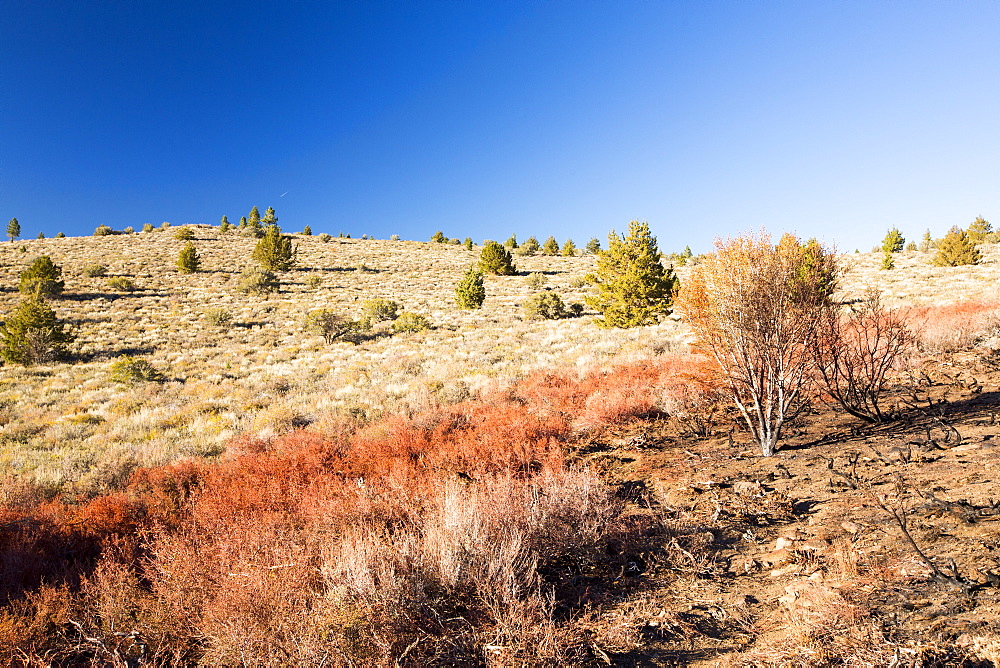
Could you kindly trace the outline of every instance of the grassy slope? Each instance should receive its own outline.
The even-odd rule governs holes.
[[[65,297],[52,303],[61,317],[77,324],[77,362],[26,369],[4,366],[0,373],[0,467],[47,485],[93,490],[119,483],[134,465],[154,465],[188,455],[218,455],[227,439],[240,432],[280,431],[335,414],[360,414],[370,417],[386,412],[405,412],[460,400],[498,379],[516,378],[535,368],[589,368],[674,345],[679,327],[673,322],[633,331],[605,331],[591,325],[589,317],[555,322],[524,322],[518,305],[531,293],[523,274],[541,271],[566,302],[581,301],[585,289],[571,286],[593,268],[593,256],[516,258],[521,276],[487,278],[488,297],[482,311],[461,311],[454,306],[454,286],[478,252],[441,244],[298,237],[300,267],[282,275],[282,292],[258,299],[238,292],[239,272],[248,265],[255,240],[205,226],[196,228],[202,272],[182,275],[174,266],[183,241],[174,238],[175,228],[145,234],[34,240],[0,245],[0,309],[7,311],[19,298],[16,288],[19,273],[37,256],[47,254],[64,269]],[[436,328],[426,333],[378,337],[360,345],[339,342],[329,346],[301,328],[310,308],[334,308],[356,318],[364,298],[388,298],[431,319]],[[171,379],[165,384],[131,388],[109,382],[109,363],[121,353],[145,356]],[[233,314],[233,324],[224,329],[209,325],[202,316],[207,308],[226,308]],[[118,293],[107,286],[111,276],[129,277],[140,289],[131,293]],[[83,268],[99,262],[109,269],[105,277],[86,278]],[[307,287],[314,276],[322,279],[319,288]]]

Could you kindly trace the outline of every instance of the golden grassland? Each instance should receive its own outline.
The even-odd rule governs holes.
[[[594,257],[516,257],[519,275],[487,277],[487,300],[481,310],[463,311],[454,305],[454,287],[479,250],[428,242],[338,239],[298,236],[298,268],[281,274],[281,292],[259,297],[239,292],[239,274],[248,265],[256,239],[206,226],[194,226],[202,271],[189,275],[176,271],[176,257],[185,242],[174,238],[175,228],[132,235],[48,239],[0,244],[0,309],[7,310],[21,297],[16,291],[19,273],[36,257],[48,254],[63,270],[66,292],[52,303],[59,316],[76,326],[75,362],[25,368],[5,366],[0,372],[0,467],[48,486],[90,493],[120,484],[134,467],[160,464],[185,456],[218,456],[227,440],[239,433],[279,433],[338,414],[370,418],[460,401],[492,384],[518,378],[538,368],[590,370],[612,362],[639,358],[680,345],[680,328],[675,320],[636,330],[602,330],[585,317],[553,321],[525,321],[519,305],[533,292],[526,274],[538,272],[567,303],[584,301],[583,277],[594,268]],[[392,335],[384,326],[364,342],[324,344],[322,338],[302,329],[309,310],[328,307],[357,318],[364,299],[389,298],[406,310],[427,316],[435,326],[426,332]],[[122,354],[142,356],[167,375],[167,382],[133,387],[110,382],[109,366]],[[205,312],[221,308],[231,312],[232,322],[222,328],[208,323]],[[112,277],[128,277],[139,289],[124,293],[108,287]],[[86,277],[84,268],[97,263],[108,268],[104,277]]]

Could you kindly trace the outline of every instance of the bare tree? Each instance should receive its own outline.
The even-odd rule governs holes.
[[[718,364],[736,405],[765,457],[774,454],[784,425],[801,404],[803,387],[810,381],[810,348],[835,285],[837,270],[833,256],[814,241],[803,244],[794,236],[785,234],[777,246],[771,244],[769,236],[762,233],[716,242],[716,252],[705,257],[685,283],[678,298],[677,309],[694,330],[699,344]]]
[[[887,419],[880,406],[880,400],[886,389],[889,373],[911,350],[915,342],[915,335],[906,322],[906,312],[888,309],[882,304],[880,293],[872,289],[846,313],[832,303],[825,306],[813,344],[812,350],[817,372],[828,394],[850,414],[870,423],[880,423]]]

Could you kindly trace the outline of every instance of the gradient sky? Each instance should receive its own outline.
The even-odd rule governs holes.
[[[578,244],[647,219],[663,250],[709,251],[714,238],[757,228],[817,237],[844,250],[871,249],[892,225],[914,240],[928,227],[936,237],[981,215],[1000,225],[1000,2],[374,2],[20,2],[0,1],[0,221],[19,218],[23,237],[90,234],[97,225],[140,228],[144,224],[236,221],[253,206],[275,206],[283,229],[427,240],[437,229],[458,238],[572,237]]]

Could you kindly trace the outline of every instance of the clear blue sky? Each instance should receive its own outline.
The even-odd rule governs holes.
[[[0,2],[0,225],[17,216],[25,236],[90,233],[101,223],[118,229],[145,224],[236,221],[253,206],[275,206],[283,229],[427,239],[438,228],[454,238],[571,237],[580,244],[636,218],[648,220],[663,250],[709,251],[713,238],[759,227],[817,237],[844,250],[871,249],[892,225],[914,239],[927,227],[937,236],[980,215],[1000,225],[1000,3],[992,2],[397,2],[32,2]]]

